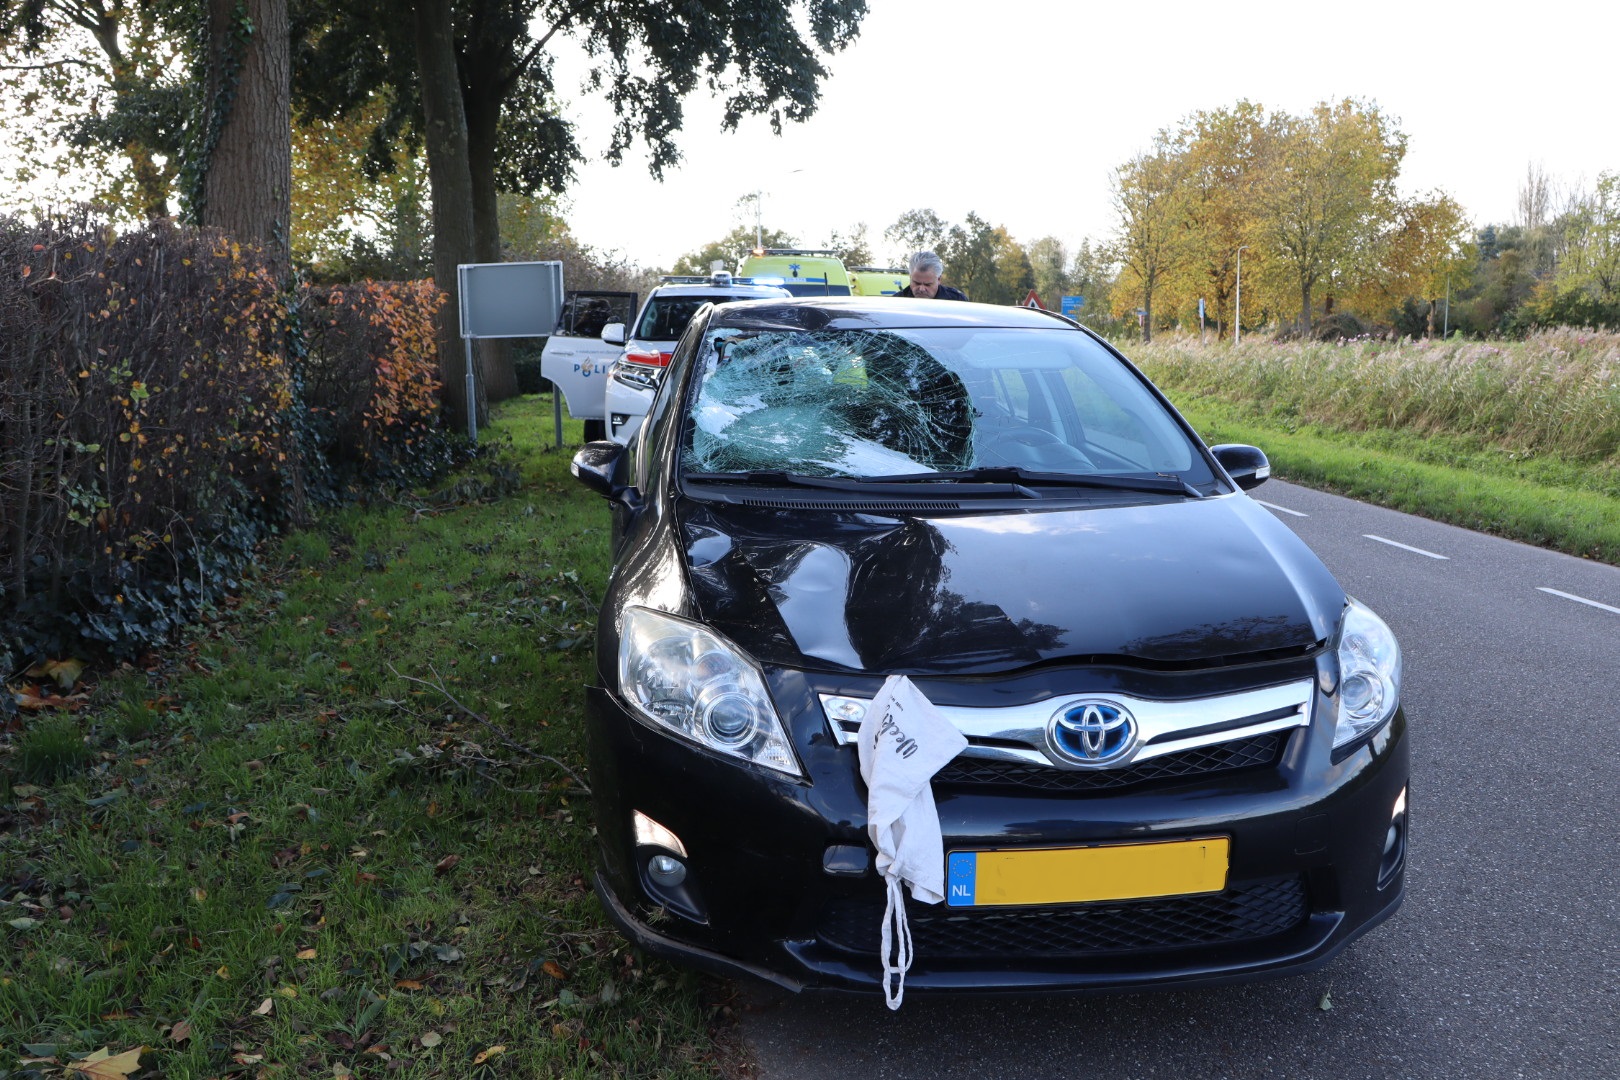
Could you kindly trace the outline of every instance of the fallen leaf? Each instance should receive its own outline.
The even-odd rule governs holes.
[[[142,1046],[116,1055],[110,1055],[107,1049],[103,1048],[81,1060],[69,1063],[63,1067],[67,1075],[76,1074],[106,1080],[127,1077],[139,1069],[139,1058],[146,1048]]]
[[[200,903],[206,900],[208,894],[206,890],[200,887],[194,887],[191,892],[192,897],[195,902]]]
[[[496,1045],[478,1053],[473,1060],[473,1065],[478,1065],[483,1063],[491,1058],[504,1052],[506,1048],[504,1045]]]
[[[295,987],[288,985],[284,985],[275,991],[276,996],[292,999],[298,998],[298,992]]]
[[[274,1004],[272,998],[267,997],[262,1002],[254,1011],[252,1015],[269,1015],[273,1012]]]
[[[228,980],[231,976],[231,975],[228,965],[222,965],[216,970],[215,975],[222,980]]]
[[[407,991],[419,991],[425,989],[424,984],[417,980],[406,979],[397,980],[395,984],[396,988]]]
[[[309,960],[316,959],[318,954],[316,948],[307,948],[296,952],[296,959],[303,960]]]
[[[1334,1008],[1331,996],[1331,991],[1325,991],[1319,1001],[1318,1007],[1322,1012],[1330,1011]]]
[[[546,960],[542,966],[542,970],[548,975],[557,980],[566,980],[568,977],[564,969],[553,960]]]
[[[435,1031],[429,1030],[421,1035],[419,1041],[422,1046],[426,1048],[430,1048],[439,1045],[442,1041],[442,1035]]]
[[[69,659],[43,664],[41,674],[46,677],[52,678],[63,691],[70,691],[80,677],[85,666],[83,662],[75,659]]]
[[[174,1024],[169,1033],[169,1037],[172,1041],[177,1043],[186,1041],[191,1037],[192,1031],[191,1026],[188,1021],[181,1021]]]
[[[264,763],[260,760],[255,759],[244,762],[244,767],[250,770],[260,770],[264,768]]]
[[[264,1054],[254,1054],[240,1052],[233,1054],[233,1060],[240,1064],[246,1065],[257,1064],[264,1060]]]
[[[9,925],[14,928],[20,930],[30,930],[41,924],[39,919],[24,917],[20,917],[8,921]]]
[[[461,856],[457,854],[451,854],[445,856],[436,864],[435,869],[436,873],[443,874],[454,868],[461,860]]]

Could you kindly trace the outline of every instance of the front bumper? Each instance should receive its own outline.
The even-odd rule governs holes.
[[[1302,973],[1327,963],[1353,939],[1394,913],[1403,898],[1405,827],[1398,861],[1387,857],[1384,838],[1409,776],[1405,717],[1400,711],[1374,738],[1335,763],[1321,724],[1293,731],[1274,766],[1105,794],[1078,795],[1003,788],[935,787],[946,850],[1017,846],[1071,846],[1220,835],[1231,839],[1228,889],[1212,896],[1036,908],[973,909],[907,904],[917,956],[906,978],[907,991],[1060,992],[1181,987]],[[601,864],[594,881],[607,913],[626,935],[653,953],[720,974],[753,976],[793,990],[876,992],[882,987],[876,934],[885,890],[871,866],[855,746],[838,745],[813,706],[793,712],[793,734],[809,779],[795,780],[713,755],[640,723],[603,689],[591,688],[586,707]],[[685,850],[686,879],[673,889],[661,886],[649,872],[649,861],[665,849],[636,842],[632,821],[637,811],[673,832]]]

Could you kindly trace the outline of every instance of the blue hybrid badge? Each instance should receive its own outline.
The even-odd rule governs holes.
[[[1099,767],[1117,763],[1133,753],[1137,745],[1138,725],[1133,715],[1115,703],[1102,700],[1083,700],[1070,703],[1055,713],[1048,725],[1048,742],[1052,749],[1062,760],[1082,766]]]

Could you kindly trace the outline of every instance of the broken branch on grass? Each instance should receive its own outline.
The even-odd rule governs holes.
[[[503,730],[481,714],[465,705],[451,693],[431,663],[429,669],[433,676],[431,680],[402,674],[389,662],[388,669],[397,678],[429,688],[438,693],[458,710],[477,721],[492,733],[508,749],[527,758],[542,760],[554,765],[566,773],[587,797],[591,794],[591,788],[573,770],[555,757],[539,753],[513,739]]]

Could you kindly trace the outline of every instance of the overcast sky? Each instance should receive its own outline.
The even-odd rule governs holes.
[[[690,100],[680,143],[686,158],[661,184],[651,180],[640,152],[615,169],[602,162],[608,112],[582,95],[572,110],[591,160],[569,193],[567,218],[579,239],[660,268],[754,217],[738,198],[760,189],[765,226],[785,229],[809,246],[865,221],[878,255],[886,254],[881,232],[906,210],[926,206],[953,223],[974,211],[1024,243],[1051,234],[1073,247],[1084,237],[1105,238],[1113,227],[1108,181],[1112,168],[1147,147],[1154,133],[1196,110],[1221,108],[1246,98],[1273,110],[1303,112],[1319,101],[1355,97],[1376,102],[1410,139],[1400,184],[1407,195],[1443,188],[1480,224],[1513,220],[1518,188],[1529,163],[1539,163],[1557,184],[1590,187],[1600,171],[1620,171],[1614,50],[1620,43],[1620,7],[1607,0],[1527,4],[1410,2],[1191,4],[1172,1],[1103,5],[1062,0],[873,0],[856,44],[833,58],[817,115],[775,137],[763,119],[747,120],[736,134],[719,132],[719,105],[699,95]],[[559,62],[560,88],[572,86],[583,60]]]

